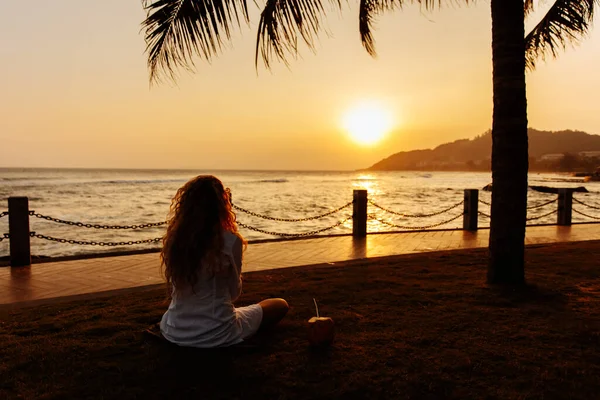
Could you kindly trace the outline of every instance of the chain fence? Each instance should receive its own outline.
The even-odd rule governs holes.
[[[67,225],[87,228],[102,229],[120,230],[137,229],[141,229],[166,225],[167,223],[166,221],[162,222],[141,224],[137,225],[106,225],[94,224],[72,221],[65,220],[37,213],[34,211],[29,211],[29,215],[31,216],[61,224],[65,224]]]
[[[557,202],[558,200],[558,196],[556,199],[550,200],[546,202],[535,205],[529,206],[527,208],[528,210],[533,209],[541,208],[546,206]]]
[[[542,219],[542,218],[550,216],[558,212],[556,211],[558,210],[553,210],[543,215],[542,215],[531,217],[526,218],[526,221],[530,221],[535,220]],[[486,218],[491,219],[491,215],[480,211],[478,211],[479,215],[480,215]]]
[[[589,208],[600,210],[600,206],[594,205],[589,204],[579,200],[574,197],[573,196],[572,200],[577,203]]]
[[[450,223],[463,216],[463,212],[449,219],[438,223],[424,226],[405,226],[396,224],[386,221],[377,218],[371,215],[367,218],[376,221],[385,225],[404,230],[424,230],[434,228]]]
[[[572,211],[577,214],[581,215],[585,217],[597,220],[600,220],[600,217],[590,215],[582,212],[574,208],[572,208]]]
[[[112,230],[137,230],[165,226],[168,221],[128,225],[108,225],[66,220],[38,213],[34,211],[29,211],[29,215],[44,220],[65,225],[91,229]],[[31,232],[29,236],[52,242],[88,246],[112,247],[154,243],[162,242],[162,237],[139,240],[107,241],[67,239]],[[237,221],[241,228],[267,235],[288,238],[313,236],[339,227],[353,219],[351,215],[323,228],[297,233],[273,231]],[[236,204],[232,204],[233,209],[250,216],[276,222],[304,222],[317,220],[332,216],[352,206],[353,200],[343,205],[322,214],[299,218],[280,218],[254,212]],[[374,214],[369,214],[367,219],[394,228],[404,230],[425,230],[439,227],[455,221],[463,216],[463,212],[439,222],[417,226],[403,225],[381,219]],[[368,199],[368,204],[384,212],[403,218],[426,218],[439,216],[455,209],[463,204],[462,200],[443,209],[430,213],[407,214],[392,210]],[[527,210],[538,209],[558,202],[558,197],[551,200],[527,206]],[[543,214],[526,218],[527,222],[541,219],[557,213],[556,209]],[[600,210],[600,206],[586,203],[573,197],[573,201],[586,207],[593,209]],[[580,215],[591,219],[600,220],[600,216],[596,216],[585,213],[573,208],[573,212]],[[491,220],[491,215],[482,211],[477,211],[480,216]],[[478,198],[479,203],[491,207],[491,202]],[[0,242],[6,239],[10,239],[9,233],[5,233],[0,236]],[[0,219],[10,214],[8,210],[0,213]]]
[[[534,204],[526,207],[527,210],[532,210],[541,208],[558,202],[558,197],[542,203]],[[541,219],[552,215],[558,212],[556,209],[551,211],[544,214],[539,215],[526,218],[526,221],[532,221]],[[482,211],[478,211],[478,214],[483,217],[491,220],[491,215]],[[491,207],[491,203],[483,200],[479,199],[479,202],[487,206]]]
[[[529,221],[541,219],[545,217],[547,217],[557,213],[557,210],[553,210],[549,212],[548,213],[537,216],[532,217],[528,217],[527,216],[526,221]]]
[[[447,208],[433,213],[427,214],[406,214],[393,211],[378,204],[369,199],[368,202],[375,207],[380,209],[388,213],[406,218],[425,218],[430,217],[437,216],[452,210],[457,207],[463,204],[463,200]]]
[[[558,197],[556,198],[543,203],[531,205],[532,206],[527,206],[527,209],[535,209],[543,207],[554,203],[558,201]],[[491,202],[489,202],[479,199],[478,201],[483,204],[489,206],[491,206]]]
[[[50,241],[80,245],[93,246],[110,247],[132,245],[150,243],[154,243],[162,241],[162,237],[155,238],[142,240],[132,241],[110,242],[105,242],[89,241],[69,239],[59,238],[54,237],[36,233],[37,232],[30,232],[30,236],[33,237]]]
[[[596,205],[593,205],[582,201],[574,197],[571,199],[576,203],[588,208],[595,210],[600,210],[600,206]],[[588,214],[588,213],[580,211],[574,207],[572,207],[572,211],[577,214],[594,220],[600,220],[600,217]]]
[[[307,232],[299,233],[285,233],[265,230],[238,222],[239,226],[253,231],[261,233],[275,236],[286,237],[300,237],[311,236],[333,229],[342,225],[353,218],[351,216],[347,218],[327,227]]]
[[[256,213],[236,205],[232,204],[233,208],[239,211],[252,216],[268,220],[280,222],[302,222],[314,220],[324,218],[339,212],[352,205],[353,203],[352,201],[342,206],[323,214],[309,217],[292,219],[284,218],[273,217]]]
[[[9,234],[7,233],[3,233],[5,234],[0,235],[0,242],[1,242],[5,239],[9,239]],[[10,213],[7,211],[2,211],[4,212],[0,212],[0,218],[2,218],[8,215]]]

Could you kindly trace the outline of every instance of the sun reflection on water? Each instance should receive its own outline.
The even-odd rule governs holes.
[[[370,174],[359,174],[354,180],[352,186],[356,189],[363,189],[367,190],[369,196],[370,195],[379,194],[380,192],[379,185],[377,179],[374,175]]]
[[[367,190],[369,200],[370,199],[381,197],[385,193],[380,186],[377,178],[374,174],[360,173],[354,180],[352,185],[354,189],[362,189]],[[389,230],[387,226],[374,219],[367,219],[368,232],[380,232]],[[376,209],[374,210],[372,206],[368,206],[368,214],[373,217],[377,217],[379,213]],[[365,253],[368,250],[364,249]]]

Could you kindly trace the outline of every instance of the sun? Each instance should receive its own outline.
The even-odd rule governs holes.
[[[353,140],[359,144],[364,145],[373,145],[380,141],[389,131],[392,127],[393,123],[390,114],[381,105],[372,102],[368,103],[362,103],[353,107],[346,112],[343,118],[343,126]]]

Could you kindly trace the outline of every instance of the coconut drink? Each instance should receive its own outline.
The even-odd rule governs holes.
[[[335,325],[333,319],[328,317],[321,317],[319,311],[317,303],[315,299],[313,299],[316,311],[316,316],[309,319],[307,324],[308,330],[308,340],[311,346],[326,346],[332,344],[335,334]]]

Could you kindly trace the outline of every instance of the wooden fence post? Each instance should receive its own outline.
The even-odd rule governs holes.
[[[563,188],[558,189],[558,204],[557,221],[557,225],[562,226],[570,226],[572,222],[572,207],[573,191],[569,189]]]
[[[367,194],[367,190],[354,190],[353,193],[353,237],[365,237],[367,234],[367,205],[368,199]]]
[[[478,229],[478,189],[464,189],[464,205],[463,226],[463,230],[474,231]]]
[[[9,221],[10,258],[10,263],[11,267],[31,265],[30,240],[28,197],[9,197],[8,201]]]

